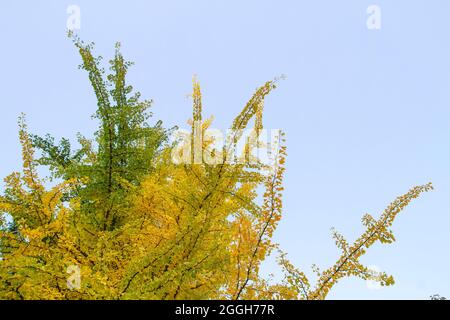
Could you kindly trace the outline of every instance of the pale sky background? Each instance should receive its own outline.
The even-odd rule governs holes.
[[[437,189],[413,202],[396,220],[393,229],[398,242],[390,245],[376,244],[363,258],[364,264],[377,266],[395,277],[396,285],[373,291],[361,279],[347,279],[340,282],[328,297],[335,299],[426,299],[435,292],[450,297],[449,215],[450,178],[450,0],[352,0],[268,1],[264,0],[116,1],[43,1],[1,0],[0,5],[1,72],[0,85],[0,130],[1,142],[0,177],[20,168],[20,149],[17,136],[17,116],[25,111],[31,132],[75,139],[77,131],[91,136],[97,124],[90,117],[96,109],[96,101],[85,71],[76,69],[81,59],[66,35],[67,5],[76,4],[81,8],[81,29],[78,33],[86,41],[96,42],[95,53],[103,55],[106,61],[114,54],[114,41],[121,41],[126,58],[137,62],[130,72],[129,82],[147,98],[154,99],[154,119],[162,119],[166,125],[184,124],[191,115],[191,102],[185,97],[191,90],[191,75],[197,74],[202,84],[205,115],[215,114],[215,128],[226,128],[241,109],[256,87],[282,73],[288,76],[266,101],[265,127],[285,129],[287,135],[288,157],[285,185],[284,216],[275,237],[294,263],[309,273],[313,262],[326,269],[334,262],[339,253],[330,236],[330,228],[334,226],[352,242],[363,230],[360,219],[366,211],[378,217],[389,202],[415,185],[432,181]],[[366,8],[373,4],[379,5],[382,13],[381,30],[368,30]],[[273,263],[269,261],[263,270],[277,273]]]

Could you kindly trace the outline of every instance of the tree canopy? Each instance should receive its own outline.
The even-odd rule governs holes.
[[[367,214],[362,218],[366,231],[351,244],[335,230],[332,234],[341,255],[334,265],[323,271],[316,268],[317,280],[313,281],[291,263],[272,238],[282,214],[283,181],[287,151],[284,133],[277,135],[270,165],[257,160],[236,162],[229,160],[236,154],[248,160],[252,151],[259,146],[258,136],[262,129],[264,99],[277,85],[277,79],[267,82],[256,90],[230,126],[232,132],[221,148],[215,147],[214,140],[207,132],[213,120],[204,120],[200,83],[194,78],[192,95],[193,113],[189,138],[170,143],[168,137],[174,129],[164,128],[161,120],[149,125],[151,101],[143,100],[126,81],[127,70],[132,64],[124,59],[117,44],[108,75],[101,66],[101,59],[93,55],[93,45],[72,37],[82,59],[81,68],[86,71],[97,99],[97,109],[94,115],[100,126],[92,139],[78,135],[78,149],[73,149],[69,139],[63,139],[57,144],[51,135],[42,137],[28,133],[24,115],[19,118],[19,136],[22,147],[23,169],[5,178],[6,189],[0,199],[0,299],[325,299],[331,288],[342,278],[350,276],[377,280],[383,285],[394,284],[393,276],[375,272],[359,263],[359,259],[375,242],[392,243],[395,239],[390,228],[399,212],[422,193],[433,189],[431,184],[414,187],[393,201],[377,219]],[[278,261],[285,277],[277,283],[260,275],[260,264],[272,253],[278,253]],[[237,142],[248,127],[253,131],[253,138],[247,139],[243,150],[237,150]],[[48,178],[40,178],[37,173],[38,165],[48,166],[52,175]],[[172,160],[174,155],[183,156],[187,155],[192,161],[178,163]],[[73,271],[79,276],[79,283],[74,287],[69,280]],[[204,157],[218,157],[219,162],[209,163]],[[201,151],[198,162],[196,147],[199,143]]]

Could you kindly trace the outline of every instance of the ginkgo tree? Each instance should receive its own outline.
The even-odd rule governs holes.
[[[207,133],[212,123],[211,118],[204,120],[200,83],[194,78],[192,95],[193,113],[189,138],[168,143],[172,129],[163,128],[161,120],[150,126],[150,101],[142,100],[126,82],[126,75],[131,63],[124,60],[118,44],[114,57],[110,62],[110,75],[101,66],[101,59],[92,54],[93,46],[73,37],[74,43],[81,56],[81,66],[87,73],[97,99],[96,117],[99,121],[99,128],[92,140],[79,134],[79,149],[73,149],[68,139],[63,139],[58,143],[49,135],[41,137],[28,133],[23,114],[19,120],[19,136],[22,147],[23,169],[5,178],[5,189],[0,199],[0,299],[324,299],[335,284],[344,277],[354,276],[378,281],[383,285],[393,285],[393,276],[375,272],[362,265],[359,260],[375,242],[390,243],[395,239],[390,228],[399,212],[422,193],[433,189],[431,184],[414,187],[393,201],[378,218],[368,215],[363,216],[364,233],[351,244],[335,230],[333,236],[341,255],[334,265],[322,271],[316,268],[317,280],[310,279],[290,262],[272,238],[282,214],[283,177],[285,173],[286,144],[283,132],[276,136],[270,165],[258,160],[234,162],[236,156],[248,160],[254,149],[259,147],[265,97],[277,86],[277,79],[267,82],[257,90],[231,124],[230,134],[221,148],[217,148],[213,137]],[[278,259],[284,278],[278,283],[264,277],[260,271],[261,264],[271,253],[278,253]],[[68,285],[68,273],[75,265],[81,284],[77,287]],[[39,165],[50,167],[51,177],[42,180],[36,172]],[[238,149],[238,143],[248,127],[253,134],[245,140],[244,148]],[[192,161],[176,162],[174,157],[186,157]],[[202,161],[208,156],[215,157],[219,162]],[[201,151],[198,157],[197,146]]]

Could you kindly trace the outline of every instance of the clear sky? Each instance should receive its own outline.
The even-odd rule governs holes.
[[[215,114],[215,128],[226,128],[241,109],[256,87],[281,74],[288,76],[266,101],[265,127],[282,129],[287,133],[288,157],[285,183],[284,216],[275,237],[294,263],[309,273],[313,262],[326,269],[340,254],[329,235],[333,226],[352,241],[364,230],[359,220],[366,211],[378,217],[389,202],[415,185],[433,181],[436,190],[419,198],[399,216],[393,229],[398,241],[390,245],[377,244],[369,250],[362,262],[395,275],[396,285],[376,290],[359,279],[343,280],[328,297],[336,299],[427,299],[433,292],[450,297],[449,213],[450,185],[450,2],[446,0],[309,0],[256,0],[80,1],[43,1],[1,0],[0,5],[1,72],[0,83],[0,129],[1,143],[0,176],[20,168],[20,151],[17,135],[17,116],[25,111],[31,132],[74,139],[78,131],[90,136],[97,125],[89,116],[96,110],[96,101],[85,72],[77,69],[81,59],[66,35],[67,6],[74,4],[81,8],[81,28],[78,33],[84,40],[96,42],[95,52],[107,59],[113,55],[115,41],[122,41],[124,55],[137,63],[130,71],[130,83],[146,97],[154,99],[153,115],[167,125],[184,124],[191,115],[191,105],[186,96],[191,90],[192,75],[197,74],[202,84],[205,114]],[[366,8],[374,3],[381,9],[381,30],[368,30]],[[270,260],[263,270],[278,273]]]

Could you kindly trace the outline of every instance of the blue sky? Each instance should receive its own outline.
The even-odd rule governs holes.
[[[95,52],[107,59],[113,54],[115,41],[121,41],[124,55],[137,64],[130,71],[130,83],[146,97],[154,99],[154,116],[169,125],[184,124],[191,114],[191,105],[186,96],[191,90],[192,75],[197,74],[202,84],[205,114],[215,114],[215,127],[226,128],[241,109],[256,87],[281,74],[288,76],[266,101],[265,127],[282,129],[287,133],[288,157],[285,185],[285,214],[275,237],[295,264],[309,272],[313,262],[324,268],[332,264],[339,254],[329,234],[333,226],[353,241],[363,230],[360,219],[366,211],[378,217],[390,201],[414,185],[433,181],[436,190],[418,199],[399,216],[393,229],[398,241],[391,245],[374,245],[363,259],[364,264],[374,265],[395,276],[396,286],[374,290],[358,279],[347,279],[338,284],[328,298],[338,299],[426,299],[433,293],[450,296],[449,214],[450,184],[450,23],[450,2],[445,0],[415,0],[277,1],[257,0],[199,1],[39,1],[2,0],[0,4],[1,69],[0,88],[1,103],[0,132],[3,153],[0,159],[0,176],[20,168],[20,150],[17,137],[17,118],[21,111],[26,113],[30,130],[39,134],[49,133],[74,139],[78,131],[90,136],[97,124],[89,118],[96,108],[96,102],[85,73],[77,69],[80,59],[73,45],[66,37],[67,5],[75,4],[81,8],[81,29],[78,33],[84,40],[96,42]],[[368,30],[366,8],[374,3],[381,8],[381,30]],[[263,270],[277,273],[270,260]]]

